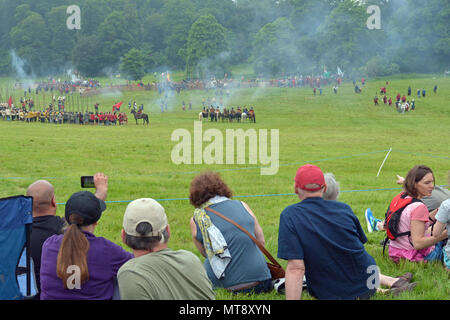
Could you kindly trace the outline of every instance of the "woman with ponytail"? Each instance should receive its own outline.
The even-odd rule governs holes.
[[[105,202],[86,190],[73,194],[66,203],[65,218],[69,225],[63,235],[56,235],[47,239],[43,246],[41,268],[41,300],[85,299],[92,300],[106,300],[113,299],[115,278],[120,267],[134,256],[112,242],[102,237],[95,237],[94,231],[102,213],[106,208]]]

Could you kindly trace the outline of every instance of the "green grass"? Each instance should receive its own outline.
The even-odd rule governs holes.
[[[340,87],[338,95],[333,95],[331,87],[325,87],[323,96],[313,96],[312,89],[243,89],[234,91],[228,105],[252,105],[256,110],[257,124],[217,123],[203,122],[203,131],[217,127],[223,133],[230,128],[278,129],[280,137],[279,172],[272,176],[261,176],[259,165],[175,165],[171,160],[171,150],[177,144],[170,139],[174,129],[187,128],[192,134],[194,121],[198,119],[202,99],[215,96],[212,91],[185,91],[172,97],[172,107],[169,112],[161,113],[156,92],[143,91],[95,96],[91,101],[99,101],[101,110],[109,112],[116,101],[123,100],[122,110],[127,110],[128,101],[143,103],[150,116],[150,126],[135,125],[132,117],[126,127],[98,127],[0,121],[0,197],[24,194],[28,185],[37,179],[46,178],[54,185],[58,203],[64,203],[72,193],[80,190],[79,176],[105,172],[109,177],[108,206],[96,230],[96,234],[108,238],[121,245],[120,233],[123,214],[128,201],[143,197],[180,200],[160,200],[167,212],[172,234],[169,244],[172,249],[187,249],[201,257],[192,242],[188,222],[194,210],[186,199],[189,195],[189,185],[196,173],[206,169],[218,170],[233,192],[235,197],[248,203],[257,216],[264,231],[267,249],[276,257],[279,213],[287,206],[297,201],[296,196],[241,197],[254,195],[289,194],[293,192],[293,179],[297,168],[304,163],[313,163],[321,167],[324,172],[333,172],[340,183],[342,192],[339,200],[349,204],[365,229],[364,210],[369,206],[377,217],[382,217],[389,202],[398,191],[395,181],[395,174],[405,175],[410,168],[417,164],[426,164],[434,170],[437,185],[447,184],[450,155],[449,141],[450,127],[450,79],[432,75],[411,78],[399,76],[388,79],[369,80],[361,95],[354,94],[352,85],[347,83]],[[397,265],[382,256],[382,248],[379,244],[383,237],[382,233],[368,234],[367,251],[374,257],[383,274],[397,276],[409,271],[413,272],[418,285],[414,291],[395,297],[378,294],[373,299],[434,299],[447,300],[450,294],[449,275],[439,264],[401,263]],[[387,95],[394,97],[399,92],[403,94],[410,84],[416,103],[416,111],[401,115],[385,105],[373,106],[373,97],[386,80],[390,81]],[[217,299],[285,299],[276,293],[250,296],[232,296],[224,290],[217,290]],[[393,149],[378,178],[377,172],[389,148]],[[425,87],[428,91],[425,99],[417,99],[414,92]],[[194,110],[181,111],[181,103],[192,101]],[[431,90],[436,83],[439,87],[437,96]],[[64,206],[59,204],[58,214],[63,215]],[[7,79],[0,79],[0,86],[4,86]],[[305,293],[302,298],[312,299]]]

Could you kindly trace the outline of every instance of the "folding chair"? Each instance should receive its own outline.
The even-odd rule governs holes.
[[[14,196],[0,199],[0,300],[19,300],[27,298],[32,298],[36,291],[36,284],[34,280],[34,268],[33,270],[30,248],[30,240],[32,221],[32,207],[33,201],[32,197],[22,196]]]

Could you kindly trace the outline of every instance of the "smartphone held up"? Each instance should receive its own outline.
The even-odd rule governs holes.
[[[95,188],[94,179],[94,177],[92,176],[81,176],[81,187],[84,188]]]

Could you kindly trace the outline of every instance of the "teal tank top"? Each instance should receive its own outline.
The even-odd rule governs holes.
[[[206,211],[212,222],[222,233],[227,243],[231,256],[231,261],[225,270],[225,276],[218,280],[214,274],[207,258],[204,263],[209,278],[215,287],[220,288],[227,288],[238,284],[257,281],[262,281],[272,278],[263,254],[253,241],[243,232],[235,226],[213,213]],[[233,220],[255,236],[254,231],[254,219],[244,207],[240,201],[236,200],[226,200],[210,206],[210,208],[215,210]],[[203,244],[203,237],[197,224],[197,234],[196,239]]]

